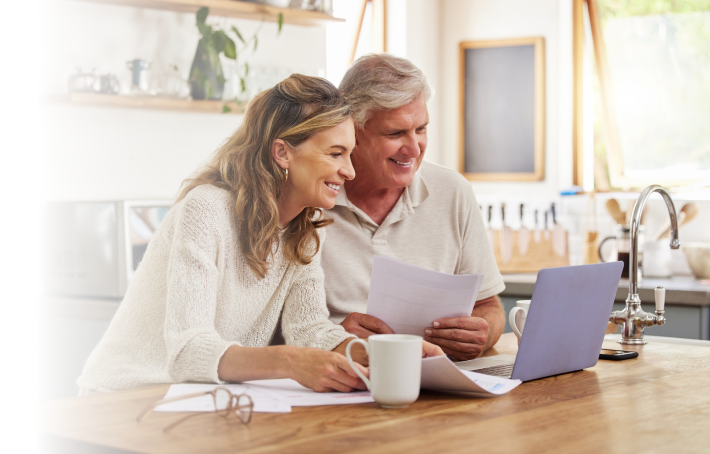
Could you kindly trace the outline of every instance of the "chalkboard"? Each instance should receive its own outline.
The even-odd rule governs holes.
[[[460,46],[460,170],[469,180],[531,181],[544,179],[544,42],[542,37],[503,40],[462,42]]]

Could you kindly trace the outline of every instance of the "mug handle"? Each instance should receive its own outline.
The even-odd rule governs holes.
[[[524,309],[520,307],[516,307],[512,308],[509,314],[509,323],[512,330],[519,340],[521,339],[522,335],[517,326],[515,318],[518,311],[524,311]]]
[[[371,390],[370,380],[364,376],[355,365],[351,357],[351,347],[355,344],[362,344],[369,356],[369,346],[367,342],[363,340],[358,338],[348,343],[346,347],[346,357],[348,362],[350,366],[359,378],[361,378],[369,390]]]
[[[614,236],[610,236],[605,238],[599,243],[598,250],[599,260],[600,258],[601,262],[608,262],[603,258],[602,253],[602,248],[605,242],[612,239],[616,239],[616,237]]]

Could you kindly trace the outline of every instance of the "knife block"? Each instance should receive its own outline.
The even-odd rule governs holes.
[[[521,255],[518,245],[518,231],[513,231],[512,251],[513,251],[511,259],[508,263],[503,263],[500,252],[500,231],[494,231],[494,239],[492,247],[499,271],[504,274],[536,272],[543,268],[560,267],[569,265],[569,247],[565,247],[565,255],[561,256],[555,253],[552,246],[552,238],[553,232],[549,230],[550,236],[549,240],[545,238],[544,232],[541,232],[540,242],[536,243],[534,239],[532,230],[530,233],[529,246],[525,255]],[[567,237],[567,233],[565,230],[565,241],[568,246]]]

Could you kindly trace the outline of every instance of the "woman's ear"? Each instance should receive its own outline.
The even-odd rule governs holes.
[[[284,169],[288,168],[292,159],[290,147],[281,139],[275,139],[272,145],[271,153],[274,159],[279,166]]]

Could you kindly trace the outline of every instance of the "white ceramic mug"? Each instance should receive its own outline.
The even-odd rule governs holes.
[[[375,401],[385,408],[403,408],[416,401],[419,395],[421,377],[422,337],[413,335],[387,334],[371,335],[367,341],[356,339],[350,342],[346,348],[346,357],[351,367],[362,380],[370,391]],[[363,344],[369,356],[370,379],[366,378],[354,364],[351,355],[351,347],[356,344]]]
[[[530,305],[530,300],[520,300],[516,302],[516,307],[510,310],[509,317],[509,323],[512,330],[518,338],[518,346],[521,339]]]

